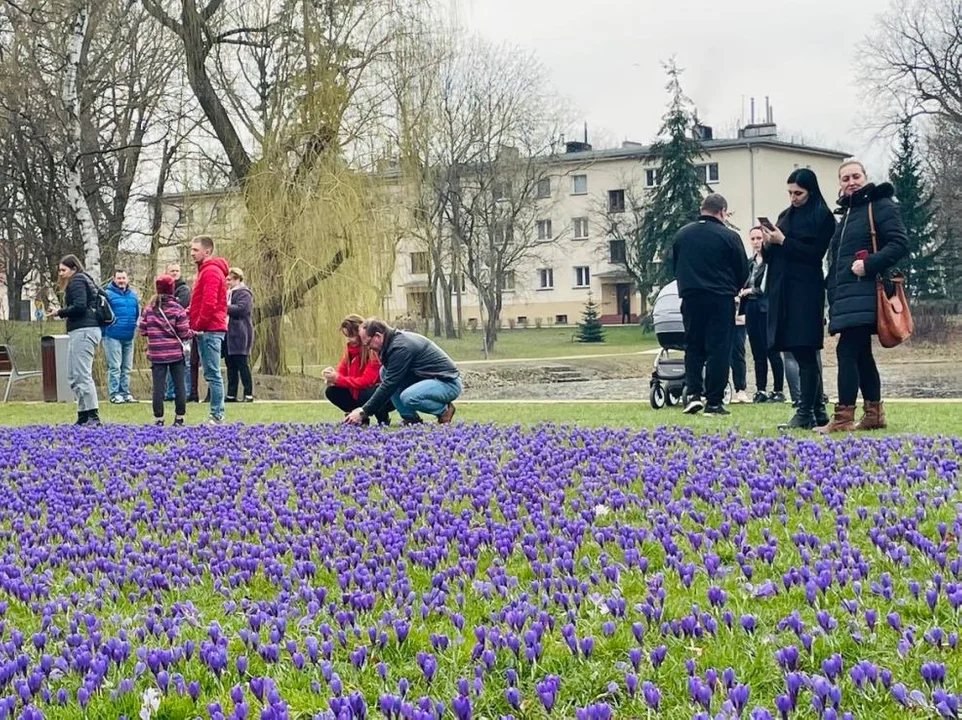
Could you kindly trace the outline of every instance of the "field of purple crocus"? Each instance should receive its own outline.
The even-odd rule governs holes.
[[[329,425],[236,425],[178,430],[118,425],[92,430],[34,426],[0,431],[0,718],[457,718],[904,718],[957,718],[962,683],[958,633],[962,600],[960,438],[858,436],[828,442],[805,437],[742,437],[667,428],[638,431],[547,425],[530,428],[468,424],[387,431]]]

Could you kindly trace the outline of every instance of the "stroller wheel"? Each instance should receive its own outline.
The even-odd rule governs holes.
[[[733,388],[731,382],[728,382],[725,388],[723,398],[723,404],[727,405],[731,404],[732,399],[733,395]]]
[[[653,409],[662,409],[667,403],[668,394],[663,386],[659,384],[655,385],[652,385],[650,392],[650,404]]]
[[[669,388],[666,393],[666,402],[669,407],[676,405],[681,404],[682,400],[682,390],[673,390]]]

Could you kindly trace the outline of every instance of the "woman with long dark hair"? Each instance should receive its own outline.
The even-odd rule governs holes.
[[[102,332],[96,316],[96,302],[98,298],[98,290],[92,279],[87,275],[79,259],[75,255],[69,254],[60,259],[57,278],[64,289],[64,306],[58,310],[48,312],[48,316],[56,316],[65,319],[68,338],[67,365],[68,382],[76,397],[78,412],[76,425],[95,426],[100,425],[99,404],[96,385],[93,378],[93,364],[95,352],[102,339]]]
[[[810,429],[828,424],[829,420],[825,407],[818,354],[824,343],[825,281],[822,264],[835,230],[835,219],[823,197],[815,173],[806,167],[792,171],[787,180],[790,205],[780,214],[775,228],[763,228],[764,256],[769,268],[767,286],[769,305],[767,323],[769,349],[792,352],[799,367],[800,392],[795,414],[782,428]]]
[[[877,331],[877,301],[876,278],[883,277],[907,252],[907,234],[898,205],[894,202],[894,188],[890,183],[870,184],[864,166],[858,160],[848,160],[839,167],[840,197],[838,203],[842,217],[831,243],[828,277],[829,309],[829,333],[840,335],[836,349],[838,368],[838,401],[832,421],[820,430],[827,432],[880,429],[887,427],[881,396],[881,382],[872,349],[872,337]],[[864,414],[857,424],[854,418],[859,389],[863,396]],[[878,247],[873,248],[871,229],[874,224]]]

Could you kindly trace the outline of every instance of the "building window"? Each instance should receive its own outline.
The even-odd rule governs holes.
[[[519,325],[526,326],[528,321],[528,320],[527,316],[518,316],[517,319],[517,324]]]
[[[587,175],[585,174],[572,175],[572,195],[584,195],[588,193],[587,184]]]
[[[411,274],[428,274],[429,256],[428,252],[413,252],[411,255]]]
[[[466,292],[466,277],[463,273],[460,276],[460,289],[458,286],[458,278],[454,277],[451,282],[451,293],[456,294],[460,290],[461,294],[462,293]]]
[[[551,182],[550,178],[543,178],[538,181],[536,191],[536,197],[539,199],[549,198],[551,194]]]
[[[536,225],[537,239],[543,241],[553,239],[552,228],[552,221],[548,218],[543,220],[537,220]]]
[[[662,172],[660,168],[656,169],[646,169],[645,182],[646,187],[655,187],[660,185],[662,180]]]
[[[697,170],[700,181],[706,184],[711,183],[715,183],[719,181],[719,171],[717,163],[709,163],[705,164],[697,165]]]
[[[511,194],[511,184],[507,181],[502,180],[500,181],[495,181],[492,186],[492,193],[494,200],[498,201],[501,200],[507,200]]]
[[[538,271],[539,275],[539,289],[544,290],[553,289],[553,268],[543,268]]]
[[[574,272],[574,286],[580,288],[590,286],[590,271],[588,266],[576,266],[573,268]]]
[[[588,217],[577,217],[572,219],[575,240],[583,240],[588,238]]]
[[[616,190],[608,190],[608,213],[621,213],[625,211],[625,193],[624,189],[620,189]]]
[[[493,239],[497,246],[501,247],[505,247],[513,241],[513,229],[511,225],[499,223],[492,228]]]
[[[621,264],[626,262],[626,249],[625,240],[621,239],[609,241],[609,262],[613,264]]]
[[[512,269],[512,271],[506,271],[502,276],[502,290],[508,292],[515,291],[515,273]]]
[[[560,325],[568,325],[568,318],[566,314],[560,314],[555,316],[555,324]]]

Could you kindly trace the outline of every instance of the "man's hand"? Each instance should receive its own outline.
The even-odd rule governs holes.
[[[344,419],[344,423],[356,425],[360,424],[364,418],[364,414],[361,408],[357,408],[347,415],[346,415]]]
[[[785,236],[778,228],[770,230],[762,225],[763,238],[766,243],[780,245],[784,244]]]

